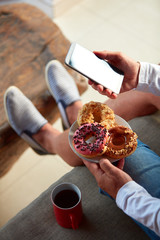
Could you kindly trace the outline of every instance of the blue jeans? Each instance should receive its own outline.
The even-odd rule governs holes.
[[[160,198],[160,157],[155,153],[146,145],[140,141],[138,139],[138,145],[136,151],[130,156],[125,159],[124,171],[128,173],[132,178],[134,180],[139,184],[145,188],[153,197]],[[160,239],[154,232],[149,229],[138,222],[136,220],[136,222],[147,234],[152,240],[155,240]],[[101,190],[100,191],[100,192],[106,195],[108,195],[107,193]]]

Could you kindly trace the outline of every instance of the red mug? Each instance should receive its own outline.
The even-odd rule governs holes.
[[[80,223],[81,223],[83,213],[82,212],[81,196],[81,192],[77,186],[71,183],[63,183],[61,184],[60,184],[54,188],[51,194],[51,199],[53,206],[55,216],[58,224],[63,227],[65,228],[69,228],[76,229],[78,228]]]

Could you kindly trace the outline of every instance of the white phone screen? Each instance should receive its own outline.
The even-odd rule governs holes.
[[[72,43],[68,53],[66,57],[65,63],[72,68],[85,76],[109,89],[118,94],[120,90],[123,79],[124,76],[114,71],[110,65],[105,61],[101,59],[100,59],[92,52],[83,47],[76,43]]]

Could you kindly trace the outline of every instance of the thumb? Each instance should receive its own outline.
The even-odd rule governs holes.
[[[112,62],[113,61],[119,60],[119,54],[116,52],[114,52],[105,50],[103,51],[94,51],[94,54],[98,57],[102,59],[104,59],[108,60]]]
[[[115,167],[113,166],[111,162],[107,159],[101,159],[99,164],[100,164],[101,169],[105,172],[108,173],[114,170]]]
[[[107,55],[107,51],[93,51],[94,54],[98,57],[104,59],[106,59]]]

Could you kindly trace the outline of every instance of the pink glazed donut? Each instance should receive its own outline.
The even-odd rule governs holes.
[[[107,129],[102,126],[98,123],[87,123],[89,124],[84,124],[78,128],[75,132],[73,136],[73,145],[76,151],[81,155],[87,158],[91,158],[102,155],[106,150],[106,144],[108,137],[108,133]],[[91,140],[92,137],[92,142]]]

